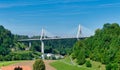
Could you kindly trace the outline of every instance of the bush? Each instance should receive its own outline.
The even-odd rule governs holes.
[[[87,62],[86,60],[86,67],[92,67],[92,65],[89,59]]]
[[[18,66],[19,67],[15,67],[14,70],[22,70],[22,68]]]
[[[112,66],[112,70],[118,70],[118,64],[117,63],[113,63]]]
[[[33,65],[33,70],[45,70],[45,65],[43,61],[44,60],[38,59],[37,59]]]
[[[1,54],[0,57],[0,61],[4,61],[4,58]]]
[[[110,64],[106,65],[106,70],[118,70],[118,64],[116,63],[108,63]]]
[[[80,51],[77,57],[77,63],[80,65],[82,65],[86,62],[84,52]]]
[[[6,61],[17,60],[31,60],[33,57],[34,59],[34,57],[31,51],[19,51],[15,52],[11,52],[8,56],[7,54],[4,58]]]
[[[110,63],[106,65],[106,70],[111,70],[112,69],[112,65]]]

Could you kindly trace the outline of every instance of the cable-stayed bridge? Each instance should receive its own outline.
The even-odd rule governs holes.
[[[32,41],[40,41],[41,42],[41,53],[42,53],[42,59],[44,59],[44,42],[45,40],[58,40],[58,39],[77,39],[77,40],[83,39],[87,37],[89,37],[95,33],[89,30],[90,30],[80,25],[77,28],[76,32],[74,31],[71,32],[71,33],[69,33],[69,35],[66,35],[66,36],[65,35],[63,36],[63,35],[60,35],[60,36],[54,36],[54,35],[45,30],[45,29],[42,29],[41,33],[40,38],[36,38],[36,39],[20,39],[20,40],[18,40],[19,42],[26,42],[26,41],[29,42],[29,49],[31,47],[31,43]],[[83,30],[85,30],[83,31]],[[72,32],[73,32],[73,33]],[[74,32],[75,32],[75,33]],[[74,34],[73,34],[74,33]],[[71,35],[70,35],[71,34]]]

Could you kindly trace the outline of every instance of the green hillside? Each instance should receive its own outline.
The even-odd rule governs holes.
[[[76,62],[80,65],[82,65],[87,61],[84,59],[88,58],[92,59],[90,60],[101,62],[101,63],[106,65],[106,69],[109,70],[113,69],[114,70],[118,70],[118,67],[120,70],[120,26],[116,23],[111,24],[107,23],[106,25],[105,23],[102,29],[98,29],[95,31],[95,35],[88,38],[82,41],[75,42],[77,43],[74,46],[72,56],[73,59],[76,59]]]

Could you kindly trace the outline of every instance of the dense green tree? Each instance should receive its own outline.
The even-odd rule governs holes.
[[[87,59],[86,63],[86,67],[92,67],[92,65],[89,59],[88,61]]]
[[[0,25],[0,51],[1,55],[5,56],[5,55],[9,54],[11,46],[13,45],[13,37],[14,37],[9,30],[5,29],[4,27]]]
[[[80,65],[84,64],[85,62],[85,46],[83,42],[79,41],[78,42],[77,41],[75,45],[74,45],[72,57],[74,58],[72,59],[76,58],[77,59],[77,63]]]
[[[44,60],[38,59],[37,59],[33,65],[33,70],[45,70],[45,65],[43,61]]]
[[[76,59],[77,59],[77,63],[80,65],[83,65],[84,64],[86,60],[85,59],[85,55],[84,51],[81,50],[78,55]]]

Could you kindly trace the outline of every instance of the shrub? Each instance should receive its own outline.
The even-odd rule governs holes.
[[[106,65],[106,70],[111,70],[112,69],[112,65],[110,63]]]
[[[35,57],[33,56],[31,51],[18,51],[16,52],[12,52],[8,55],[7,55],[3,58],[7,61],[16,60],[30,60]]]
[[[3,61],[4,58],[1,54],[0,57],[0,61]]]
[[[72,59],[75,59],[76,57],[74,53],[70,54],[72,55]]]
[[[108,63],[110,64],[106,65],[106,70],[118,70],[118,64],[116,63]]]
[[[38,59],[37,59],[33,65],[33,70],[45,70],[45,65],[43,61],[44,60]]]
[[[16,67],[15,66],[14,70],[22,70],[22,67],[18,67],[20,66]]]
[[[84,52],[80,51],[77,57],[77,63],[80,65],[82,65],[86,62]]]
[[[92,67],[92,65],[89,59],[87,62],[86,60],[86,67]]]
[[[118,70],[118,64],[117,63],[113,63],[112,65],[112,69],[114,70]]]

